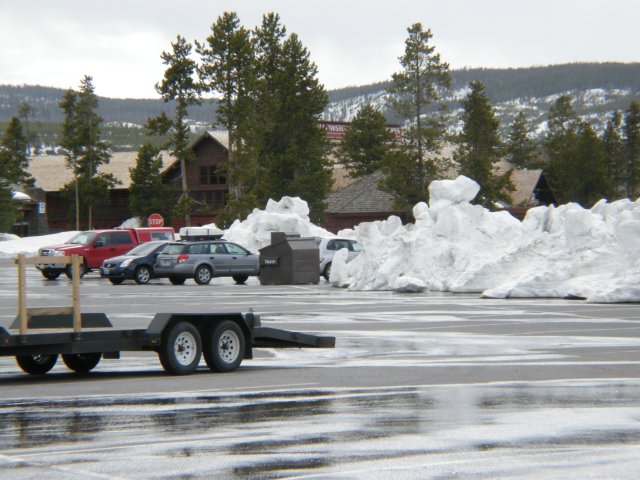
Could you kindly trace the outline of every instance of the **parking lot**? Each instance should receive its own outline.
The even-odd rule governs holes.
[[[217,279],[202,287],[189,280],[181,287],[160,279],[143,286],[128,281],[117,287],[91,273],[81,281],[82,311],[107,313],[116,327],[139,328],[148,324],[155,313],[257,311],[265,326],[336,336],[336,349],[263,349],[231,374],[211,374],[203,363],[196,374],[175,378],[164,373],[154,353],[125,353],[120,360],[104,360],[88,375],[71,374],[61,363],[43,378],[23,375],[12,358],[0,357],[0,476],[8,478],[172,478],[633,478],[640,464],[640,315],[636,304],[595,305],[573,300],[494,300],[432,292],[413,294],[335,289],[323,281],[319,285],[261,286],[254,278],[239,286],[229,279]],[[34,270],[28,273],[28,306],[60,306],[69,304],[69,280],[46,281]],[[8,261],[0,262],[0,325],[9,326],[16,313],[16,268]]]

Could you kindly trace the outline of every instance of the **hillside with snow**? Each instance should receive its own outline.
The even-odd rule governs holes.
[[[522,110],[528,115],[530,122],[538,132],[544,131],[547,113],[550,107],[560,95],[567,94],[574,98],[574,107],[581,116],[599,130],[614,111],[627,109],[631,100],[640,100],[640,63],[578,63],[563,65],[510,69],[468,69],[451,71],[452,88],[443,94],[448,110],[448,123],[451,133],[461,128],[461,110],[460,101],[468,92],[469,83],[475,79],[482,82],[501,122],[502,129],[506,131],[517,113]],[[30,120],[38,132],[45,146],[52,146],[57,138],[56,126],[62,122],[62,111],[58,105],[65,90],[39,86],[22,86],[0,85],[0,126],[16,114],[19,105],[25,101],[34,108],[34,115]],[[172,109],[172,105],[163,103],[161,99],[113,99],[100,97],[98,112],[105,120],[105,130],[115,150],[129,150],[137,148],[135,142],[143,142],[139,129],[147,118]],[[371,104],[384,113],[390,123],[398,124],[403,122],[389,107],[389,98],[386,92],[389,82],[383,80],[379,83],[328,91],[329,101],[322,119],[334,121],[351,121],[362,105]],[[215,105],[206,102],[189,108],[189,122],[195,135],[215,122]],[[127,129],[132,130],[128,136],[123,131]],[[110,133],[109,129],[121,129]]]

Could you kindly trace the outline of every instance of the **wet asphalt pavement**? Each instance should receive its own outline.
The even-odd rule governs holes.
[[[350,292],[325,285],[262,287],[254,280],[243,286],[218,278],[207,286],[173,286],[163,279],[142,287],[131,283],[116,287],[90,273],[81,283],[82,312],[106,312],[117,328],[142,328],[158,312],[246,311],[253,306],[266,326],[336,336],[336,349],[261,350],[234,373],[211,374],[203,363],[197,373],[183,378],[165,375],[154,353],[125,353],[120,360],[103,360],[90,375],[72,374],[61,362],[45,377],[23,375],[11,357],[0,357],[0,479],[109,479],[310,478],[351,479],[636,478],[640,467],[640,313],[639,305],[590,305],[578,300],[490,300],[471,295],[422,294],[404,295],[387,292]],[[30,269],[28,306],[61,306],[71,304],[68,280],[47,281]],[[0,325],[8,326],[16,313],[16,269],[9,261],[0,261]]]

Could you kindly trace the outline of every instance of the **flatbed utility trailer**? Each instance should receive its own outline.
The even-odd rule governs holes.
[[[252,311],[245,313],[158,313],[145,329],[115,329],[105,313],[81,313],[79,302],[79,264],[81,260],[76,256],[55,258],[56,263],[70,263],[72,267],[72,307],[26,308],[26,264],[45,263],[52,260],[46,257],[26,257],[20,254],[16,260],[18,271],[18,315],[8,330],[0,326],[0,356],[15,356],[17,363],[24,372],[36,375],[44,374],[52,369],[60,355],[67,367],[76,372],[85,373],[93,369],[102,358],[118,358],[123,351],[156,351],[163,367],[169,374],[182,375],[195,371],[203,355],[207,365],[212,371],[229,372],[237,369],[243,359],[253,358],[253,348],[334,348],[335,337],[323,337],[261,326],[259,316]]]

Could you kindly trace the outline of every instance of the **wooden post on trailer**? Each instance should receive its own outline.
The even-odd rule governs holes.
[[[25,254],[18,254],[17,265],[18,263],[18,312],[20,320],[20,324],[19,331],[20,335],[25,335],[27,331],[28,321],[28,317],[26,299],[26,269]]]
[[[72,276],[72,300],[73,322],[73,329],[74,333],[79,334],[82,328],[81,321],[80,298],[79,284],[80,282],[80,256],[76,254],[71,256]]]

